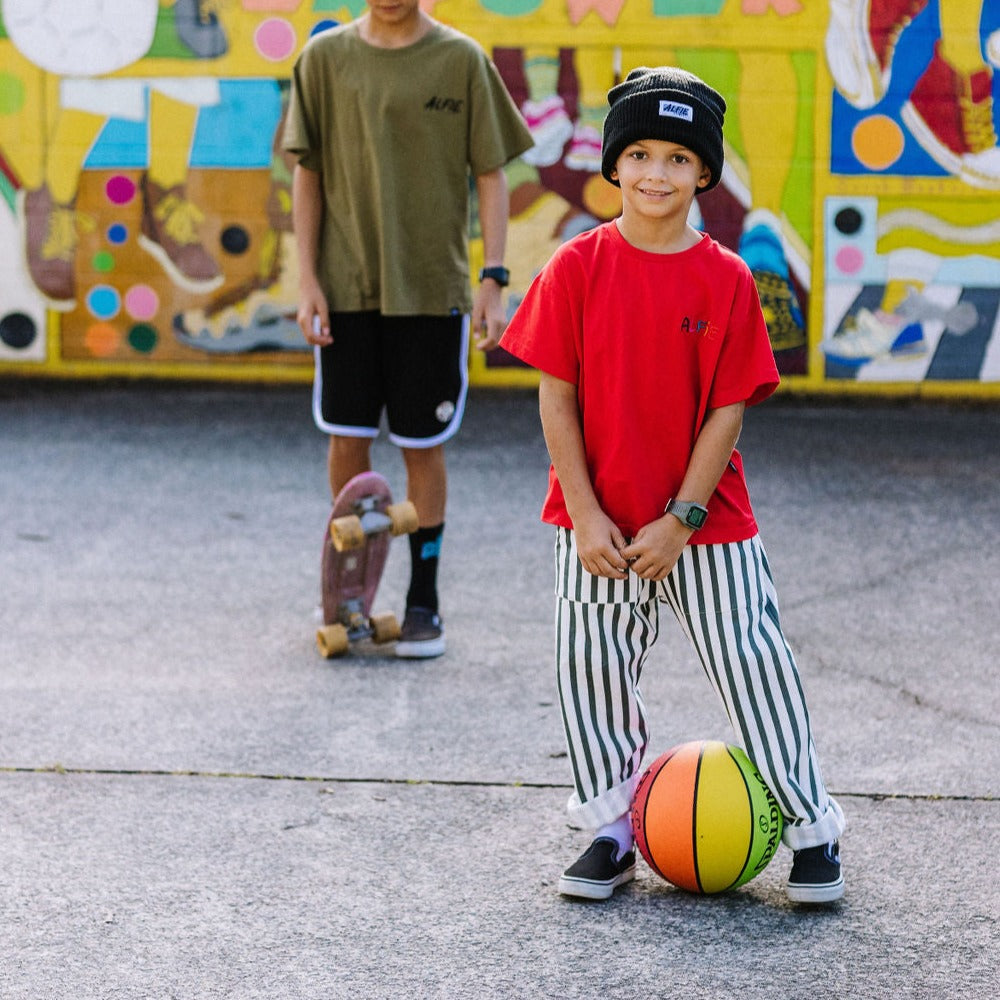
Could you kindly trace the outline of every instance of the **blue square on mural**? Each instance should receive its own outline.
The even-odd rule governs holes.
[[[281,114],[280,86],[274,79],[238,79],[220,81],[220,103],[215,106],[202,108],[199,115],[190,157],[190,167],[221,168],[266,168],[270,166],[274,136]]]

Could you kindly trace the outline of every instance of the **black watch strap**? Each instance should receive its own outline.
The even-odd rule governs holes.
[[[508,269],[502,266],[483,267],[479,273],[479,278],[480,282],[487,278],[493,279],[501,287],[507,287],[509,283],[510,274]]]

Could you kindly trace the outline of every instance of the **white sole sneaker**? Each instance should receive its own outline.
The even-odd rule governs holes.
[[[412,642],[396,641],[395,654],[397,658],[412,659],[428,659],[438,657],[444,654],[446,647],[445,638],[443,634],[437,638]]]
[[[635,865],[609,880],[605,881],[598,881],[561,876],[558,885],[558,890],[560,894],[584,899],[603,900],[610,898],[617,887],[634,879],[635,873]]]
[[[842,875],[836,882],[820,885],[789,883],[786,888],[787,894],[791,901],[801,903],[825,903],[837,901],[843,897],[845,889],[845,884]]]

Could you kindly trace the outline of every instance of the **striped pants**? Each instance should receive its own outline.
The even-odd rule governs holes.
[[[643,664],[657,636],[659,603],[668,604],[697,653],[708,678],[723,703],[738,740],[775,794],[785,818],[783,841],[793,850],[837,840],[845,826],[842,810],[825,788],[810,730],[809,717],[796,665],[780,626],[775,589],[759,537],[736,543],[687,546],[671,574],[659,584],[630,573],[624,581],[592,576],[580,564],[572,531],[559,527],[556,540],[556,653],[559,691],[568,750],[575,782],[568,806],[571,817],[583,827],[596,830],[629,810],[649,739],[646,710],[639,687]]]

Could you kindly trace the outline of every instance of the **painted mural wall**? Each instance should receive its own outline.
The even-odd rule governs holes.
[[[1000,1],[985,0],[426,0],[426,10],[478,39],[490,53],[534,134],[536,146],[507,168],[511,196],[509,312],[558,243],[619,213],[620,193],[599,176],[600,138],[608,88],[636,65],[679,64],[701,75],[727,98],[726,166],[722,184],[698,200],[694,223],[743,255],[755,277],[786,389],[1000,397],[1000,150],[997,143],[1000,78]],[[311,34],[363,13],[360,0],[0,0],[0,374],[309,380],[312,360],[294,323],[297,270],[290,220],[290,166],[278,149],[293,59]],[[470,357],[473,382],[534,385],[534,375],[499,352]],[[481,251],[474,221],[470,236],[475,271]]]

